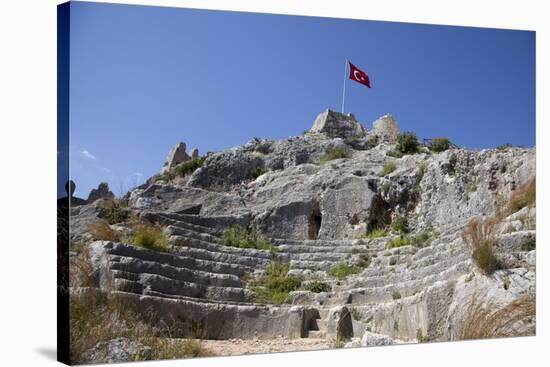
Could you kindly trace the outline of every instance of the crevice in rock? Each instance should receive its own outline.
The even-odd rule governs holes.
[[[367,233],[377,228],[383,228],[391,223],[391,216],[390,214],[391,210],[391,206],[384,200],[378,196],[373,199],[372,205],[370,210],[370,214],[368,218],[366,218],[367,226]]]
[[[322,215],[318,205],[319,204],[315,205],[310,214],[308,224],[308,238],[311,240],[316,240],[318,237],[322,222]]]

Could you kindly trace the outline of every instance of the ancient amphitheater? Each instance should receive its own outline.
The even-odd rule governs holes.
[[[399,127],[389,114],[376,121],[371,129],[366,129],[351,116],[327,110],[318,116],[309,132],[280,141],[254,139],[241,146],[200,157],[197,151],[188,156],[182,143],[171,151],[160,174],[128,193],[124,199],[128,214],[144,223],[160,226],[168,238],[168,250],[163,251],[137,246],[127,241],[106,241],[94,235],[87,224],[101,219],[101,208],[107,198],[72,207],[71,241],[87,247],[95,283],[72,287],[72,297],[80,297],[83,292],[108,292],[129,303],[153,325],[167,328],[170,338],[192,338],[207,341],[222,340],[246,344],[263,343],[294,345],[293,350],[338,346],[367,346],[400,343],[460,340],[465,338],[471,310],[480,305],[500,310],[535,295],[535,206],[527,203],[516,210],[507,210],[513,195],[535,178],[535,149],[509,147],[476,151],[455,148],[436,153],[422,146],[417,154],[395,155]],[[492,219],[498,268],[488,274],[471,259],[473,250],[464,233],[469,222],[475,218],[481,221]],[[288,271],[286,275],[300,282],[275,304],[258,295],[263,289],[260,280],[274,264]],[[478,336],[535,335],[535,318],[533,312],[519,315],[512,314],[497,329]],[[227,231],[238,228],[250,231],[272,245],[269,249],[244,248],[227,245]],[[187,174],[169,176],[171,171],[191,160],[200,160],[201,166]],[[131,226],[123,222],[110,225],[111,229],[123,233],[132,231]],[[291,343],[305,339],[320,341],[316,344]]]

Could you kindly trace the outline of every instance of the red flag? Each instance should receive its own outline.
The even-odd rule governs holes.
[[[348,61],[349,63],[350,69],[350,73],[349,77],[350,79],[355,81],[368,87],[369,88],[371,88],[369,78],[367,74]]]

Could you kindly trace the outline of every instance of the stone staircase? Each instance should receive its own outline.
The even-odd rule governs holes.
[[[442,315],[435,315],[431,305],[441,292],[447,292],[459,278],[471,272],[470,250],[460,238],[459,224],[446,228],[430,245],[420,248],[409,246],[387,250],[385,245],[389,237],[372,240],[302,240],[274,239],[273,242],[280,252],[274,253],[264,250],[235,248],[224,245],[221,236],[224,229],[236,224],[242,224],[243,218],[225,217],[202,217],[198,215],[167,213],[145,213],[142,218],[166,226],[173,248],[171,253],[160,253],[119,243],[103,245],[104,261],[108,262],[114,290],[141,296],[147,296],[209,304],[234,306],[234,312],[244,315],[252,309],[279,313],[278,317],[266,316],[271,320],[284,318],[294,306],[301,311],[300,321],[285,329],[294,335],[313,338],[334,338],[334,330],[327,330],[327,322],[332,308],[345,304],[354,316],[350,326],[358,336],[367,329],[404,340],[416,339],[417,329],[428,330],[432,321]],[[299,291],[291,293],[287,304],[279,306],[258,305],[253,302],[253,295],[241,278],[262,270],[273,260],[290,262],[290,273],[298,275],[305,280],[319,279],[330,285],[330,291],[321,293]],[[369,256],[372,263],[362,271],[343,280],[334,279],[326,273],[331,267],[359,256]],[[281,330],[274,326],[262,335],[275,336],[274,330]],[[238,329],[228,335],[240,336]],[[433,334],[433,340],[442,336]]]

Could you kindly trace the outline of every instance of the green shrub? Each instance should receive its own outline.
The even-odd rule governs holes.
[[[419,149],[419,145],[417,137],[415,133],[409,131],[402,133],[398,135],[397,151],[403,154],[412,154],[417,153]]]
[[[382,169],[378,174],[379,177],[382,177],[387,175],[395,171],[397,167],[395,161],[389,161],[385,162]]]
[[[135,228],[133,235],[130,236],[129,241],[133,245],[151,250],[163,252],[169,252],[168,237],[160,226],[155,225],[141,224]]]
[[[392,266],[393,266],[397,264],[397,257],[391,257],[389,261],[389,265]]]
[[[326,150],[324,154],[320,157],[320,163],[322,164],[328,161],[334,160],[337,159],[349,158],[351,157],[353,152],[350,148],[344,147],[338,147],[336,148],[331,148]]]
[[[192,173],[197,169],[202,166],[205,160],[205,158],[194,158],[192,159],[179,164],[175,167],[174,168],[172,172],[173,172],[174,176],[178,177],[182,177],[188,174]]]
[[[397,218],[392,222],[391,227],[393,231],[403,234],[409,233],[410,229],[409,228],[409,224],[407,218],[403,216]]]
[[[260,176],[268,172],[268,168],[264,165],[260,165],[248,172],[247,176],[246,177],[247,180],[254,180]]]
[[[357,266],[361,268],[366,268],[369,266],[370,266],[372,260],[370,256],[367,254],[361,254],[358,259],[356,263]]]
[[[436,235],[436,233],[432,231],[425,231],[415,235],[409,236],[409,241],[412,246],[420,248],[427,244],[428,245],[430,245],[433,240],[435,239]]]
[[[333,277],[339,279],[343,279],[350,275],[356,274],[360,273],[363,269],[362,267],[358,266],[353,266],[348,264],[344,262],[337,264],[329,269],[328,274]]]
[[[126,203],[120,200],[111,200],[104,203],[97,208],[99,217],[106,220],[110,224],[114,224],[124,222],[129,218],[129,212],[126,208]]]
[[[400,321],[396,320],[395,319],[393,328],[395,332],[398,332],[399,330],[399,322]]]
[[[289,267],[290,267],[289,263],[281,263],[273,260],[266,269],[265,275],[264,275],[257,281],[251,283],[255,296],[255,301],[261,303],[267,303],[280,304],[284,302],[288,296],[289,293],[296,290],[301,287],[301,282],[299,278],[292,275],[288,276]]]
[[[449,149],[450,147],[450,141],[448,138],[444,137],[439,137],[441,138],[433,138],[431,144],[430,149],[435,152],[442,152]]]
[[[241,248],[249,248],[263,250],[267,250],[271,252],[278,252],[278,248],[269,241],[257,233],[255,229],[248,230],[240,226],[236,225],[231,228],[224,231],[222,237],[226,246],[236,247]]]
[[[385,247],[388,251],[389,250],[393,248],[398,248],[403,246],[407,246],[411,244],[410,238],[407,236],[400,235],[400,236],[393,239],[387,241]]]
[[[392,299],[394,300],[401,299],[402,297],[400,293],[401,292],[395,291],[393,292],[392,293]]]
[[[388,235],[388,231],[386,229],[382,228],[374,228],[367,234],[367,238],[370,240],[371,240],[387,236]]]
[[[330,287],[327,283],[320,281],[315,280],[317,281],[312,281],[305,285],[304,289],[311,292],[316,293],[326,292],[330,291]]]
[[[516,188],[512,193],[508,206],[507,210],[507,214],[511,214],[516,212],[520,210],[525,207],[532,206],[536,204],[536,178],[534,177],[526,183]]]
[[[506,144],[501,144],[496,147],[497,150],[500,151],[504,151],[508,150],[508,149],[513,147],[512,144],[508,143],[504,143]]]

